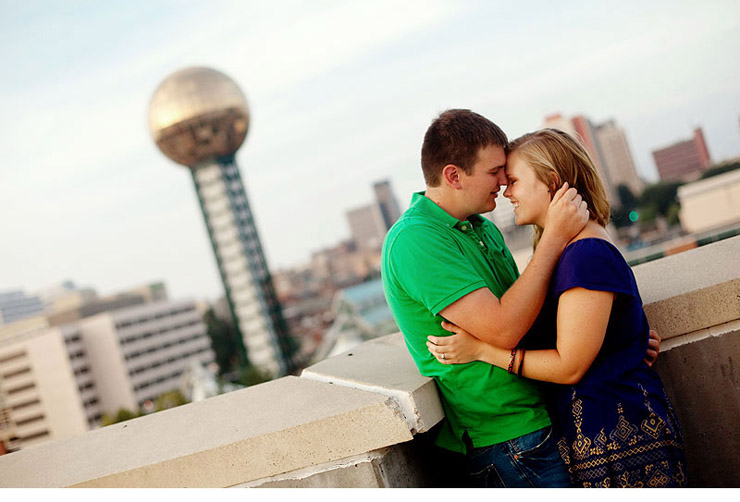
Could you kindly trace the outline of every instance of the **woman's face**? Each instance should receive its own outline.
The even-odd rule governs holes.
[[[551,194],[548,186],[537,178],[534,169],[515,152],[507,158],[506,172],[509,183],[504,193],[505,197],[509,198],[513,206],[517,225],[533,224],[543,227],[551,199]]]

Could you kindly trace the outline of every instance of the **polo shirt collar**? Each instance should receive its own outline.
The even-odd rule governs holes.
[[[470,222],[475,228],[483,224],[484,218],[477,214],[469,216],[468,220],[459,220],[445,211],[425,195],[424,190],[413,194],[410,206],[414,207],[423,214],[431,218],[439,221],[447,226],[460,229],[460,225],[466,221]]]

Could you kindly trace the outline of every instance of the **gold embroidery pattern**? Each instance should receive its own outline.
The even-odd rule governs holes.
[[[592,440],[582,433],[583,415],[583,402],[574,395],[572,405],[572,422],[575,428],[575,437],[570,446],[564,437],[558,441],[558,449],[576,485],[587,487],[645,487],[686,486],[686,479],[682,460],[683,445],[665,421],[654,412],[643,388],[648,415],[638,427],[625,418],[622,404],[618,403],[616,407],[618,418],[615,427],[607,434],[603,427]]]

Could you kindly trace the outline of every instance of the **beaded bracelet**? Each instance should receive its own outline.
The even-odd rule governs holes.
[[[509,374],[513,374],[513,369],[515,357],[516,353],[518,349],[515,348],[511,350],[510,361],[507,370]]]

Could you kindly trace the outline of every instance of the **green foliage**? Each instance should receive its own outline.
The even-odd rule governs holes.
[[[238,383],[247,387],[250,386],[255,385],[269,381],[274,378],[269,372],[261,370],[259,368],[249,365],[240,372]]]
[[[183,395],[179,390],[175,390],[164,393],[157,398],[155,402],[155,411],[161,411],[167,409],[173,408],[188,403],[187,399]]]
[[[658,216],[668,217],[669,211],[677,211],[677,209],[671,209],[673,205],[678,206],[677,189],[683,183],[677,182],[658,182],[645,188],[639,200],[639,204],[640,220],[646,222],[653,220]]]
[[[215,353],[215,358],[219,368],[219,374],[220,376],[238,369],[239,365],[239,346],[238,333],[232,324],[216,316],[214,311],[211,307],[204,315],[204,321],[207,327],[207,332],[210,339],[212,347]]]
[[[721,165],[709,167],[702,175],[700,179],[704,179],[738,169],[740,169],[740,161],[737,161]]]
[[[617,188],[618,196],[622,207],[627,209],[627,213],[628,212],[638,206],[638,202],[637,198],[628,186],[621,183]]]
[[[621,228],[630,226],[633,224],[631,220],[630,222],[629,215],[630,209],[624,206],[612,208],[610,217],[612,222],[616,228]]]
[[[618,207],[611,207],[611,220],[615,227],[620,228],[631,226],[633,223],[629,217],[630,212],[638,208],[638,200],[627,185],[621,184],[617,187],[617,193],[619,198],[620,204]]]
[[[154,412],[160,411],[189,403],[178,389],[164,393],[156,399]],[[145,411],[140,409],[135,412],[122,408],[113,416],[106,413],[101,416],[101,426],[107,426],[143,416],[147,414]]]
[[[667,223],[670,225],[680,224],[680,220],[679,216],[680,212],[680,205],[677,203],[671,205],[668,209],[666,216]]]
[[[113,416],[106,413],[102,415],[101,422],[101,426],[105,426],[126,421],[135,418],[142,416],[144,413],[140,410],[137,412],[135,412],[122,408],[117,411],[117,413]]]
[[[640,214],[640,221],[644,223],[654,221],[657,215],[656,207],[652,205],[647,205],[649,206],[640,207],[638,211]]]

